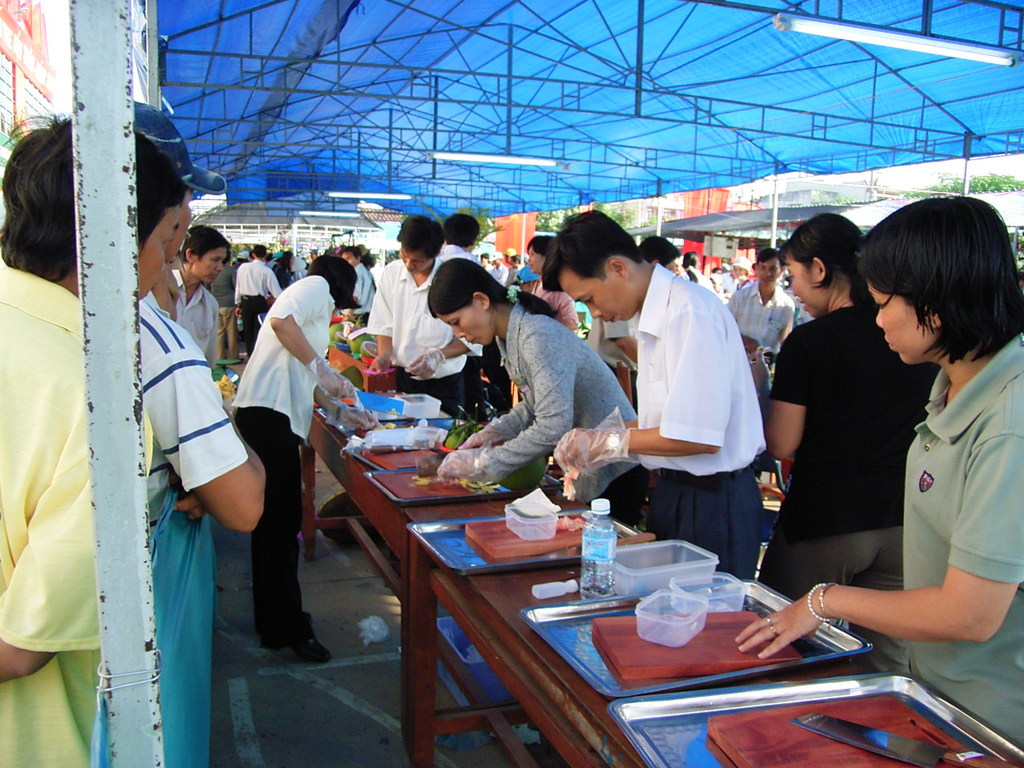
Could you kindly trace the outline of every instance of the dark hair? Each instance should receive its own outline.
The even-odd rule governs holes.
[[[4,173],[3,189],[6,217],[0,236],[4,261],[8,266],[56,282],[64,279],[74,272],[77,264],[72,141],[72,126],[69,118],[53,118],[29,128],[13,149]],[[169,162],[150,141],[136,133],[136,172],[137,242],[141,244],[150,236],[168,209],[180,204],[184,198],[185,187]]]
[[[443,230],[445,243],[454,245],[464,248],[470,248],[475,244],[480,232],[480,226],[478,220],[472,216],[464,213],[454,213],[445,220]]]
[[[252,246],[251,252],[254,258],[258,258],[262,260],[266,259],[267,255],[267,249],[265,245],[257,244]]]
[[[290,269],[291,268],[294,256],[293,252],[290,250],[285,250],[282,254],[276,261],[283,267]]]
[[[362,256],[361,252],[355,245],[350,245],[348,246],[343,246],[337,249],[336,254],[337,256],[342,257],[347,253],[353,254],[355,258],[361,260]]]
[[[372,269],[376,264],[377,259],[373,254],[368,251],[361,255],[361,264],[368,269]]]
[[[191,251],[200,256],[218,248],[224,248],[230,250],[230,245],[226,238],[216,229],[205,225],[195,225],[189,229],[183,245],[183,251]]]
[[[531,249],[542,257],[546,257],[549,248],[554,238],[546,235],[535,235],[528,243],[526,249],[527,255]]]
[[[599,211],[588,211],[568,218],[548,249],[543,270],[543,286],[549,290],[561,290],[559,278],[562,269],[570,269],[582,278],[605,278],[604,264],[611,256],[619,256],[640,264],[643,259],[632,237],[610,218]]]
[[[683,254],[682,261],[683,268],[697,268],[699,265],[699,257],[696,251],[688,251]]]
[[[905,297],[914,307],[920,324],[931,329],[933,313],[942,321],[934,348],[946,354],[952,363],[975,351],[974,360],[995,352],[1024,330],[1024,299],[1016,279],[1017,267],[1005,224],[993,206],[974,197],[922,199],[890,214],[872,230],[866,238],[861,257],[861,270],[868,283],[880,293]]]
[[[765,263],[769,261],[777,259],[777,260],[782,261],[782,257],[779,251],[771,247],[762,248],[757,254],[756,259],[757,264]],[[859,229],[858,231],[858,240],[859,238]]]
[[[494,304],[511,304],[508,295],[508,290],[480,265],[468,259],[454,258],[443,263],[434,276],[428,292],[428,308],[434,317],[453,313],[470,304],[474,293],[478,292],[487,296]],[[517,301],[528,313],[555,317],[555,312],[549,304],[539,297],[524,291],[518,291]]]
[[[339,258],[322,257],[313,261],[308,268],[307,276],[319,276],[327,281],[332,298],[336,307],[340,309],[356,308],[360,305],[353,295],[356,283],[356,274],[354,269],[346,260]]]
[[[862,240],[861,232],[857,226],[841,215],[830,213],[822,213],[802,223],[780,249],[780,260],[793,260],[808,268],[817,257],[825,267],[825,273],[822,279],[815,287],[827,288],[832,285],[837,275],[842,276],[849,284],[851,300],[857,305],[867,305],[873,302],[858,268],[858,253]]]
[[[666,267],[673,263],[680,255],[679,249],[666,238],[658,236],[651,236],[644,239],[637,248],[643,259],[650,263],[658,263]]]
[[[421,251],[430,259],[436,258],[444,242],[444,234],[440,224],[434,220],[422,215],[412,215],[403,220],[397,239],[404,249],[412,251]]]

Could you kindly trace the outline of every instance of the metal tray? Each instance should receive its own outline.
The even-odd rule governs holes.
[[[903,676],[874,674],[826,679],[804,683],[781,683],[721,689],[710,692],[679,693],[619,700],[609,703],[608,710],[650,768],[704,768],[722,765],[706,747],[707,725],[709,717],[745,710],[818,703],[882,695],[890,695],[917,712],[946,734],[967,745],[982,749],[1004,759],[1022,761],[1024,753],[990,728],[912,679]]]
[[[534,489],[514,491],[500,485],[496,490],[485,493],[481,492],[460,494],[447,496],[427,495],[420,497],[401,498],[397,496],[378,480],[378,476],[395,473],[407,473],[411,471],[407,469],[377,470],[364,473],[365,477],[390,500],[400,507],[446,504],[499,500],[517,498],[526,494]],[[559,482],[545,475],[539,488],[546,490],[560,486]]]
[[[571,602],[524,609],[520,612],[524,620],[543,638],[598,692],[614,698],[666,691],[707,687],[749,677],[790,670],[796,667],[853,656],[871,649],[870,643],[849,632],[830,625],[821,626],[810,639],[801,638],[793,643],[802,655],[802,659],[782,662],[772,665],[706,676],[646,681],[619,681],[609,669],[592,642],[591,625],[594,618],[632,614],[643,594],[623,597]],[[763,584],[747,580],[748,590],[744,609],[763,616],[781,609],[792,602]]]
[[[518,571],[544,567],[579,565],[580,547],[575,546],[531,557],[494,563],[487,560],[465,540],[465,527],[467,523],[502,520],[501,515],[408,524],[410,530],[433,556],[437,560],[460,575],[465,575],[489,572]],[[637,535],[639,531],[621,522],[613,520],[619,539]],[[582,515],[586,509],[565,510],[559,515]]]
[[[374,470],[391,471],[388,467],[377,463],[375,459],[376,454],[363,448],[350,450],[351,455],[359,461]],[[428,449],[396,449],[398,450],[383,452],[383,456],[393,453],[404,453],[416,450],[430,450]],[[444,455],[441,452],[435,451],[440,456]]]

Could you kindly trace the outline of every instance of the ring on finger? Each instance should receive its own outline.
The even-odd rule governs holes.
[[[769,624],[769,628],[774,636],[778,636],[779,632],[777,628],[774,624]]]
[[[773,626],[773,620],[771,616],[765,616],[764,618],[766,622],[769,626]]]

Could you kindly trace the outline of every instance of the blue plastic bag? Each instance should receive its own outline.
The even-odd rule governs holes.
[[[159,519],[151,539],[157,644],[161,651],[162,667],[160,682],[165,761],[166,768],[203,768],[209,764],[212,645],[213,623],[216,609],[215,578],[215,552],[208,515],[191,522],[184,513],[174,510],[177,493],[172,488],[166,495]]]
[[[107,728],[107,715],[106,696],[100,692],[97,696],[97,703],[90,748],[90,768],[110,768],[108,735]]]

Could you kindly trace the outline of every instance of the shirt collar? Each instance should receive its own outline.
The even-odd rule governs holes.
[[[421,285],[416,285],[412,275],[403,265],[399,279],[400,281],[412,283],[413,290],[417,291],[429,289],[433,279],[442,262],[440,259],[435,257],[432,269],[426,281]]]
[[[660,337],[665,316],[664,308],[668,305],[672,282],[675,277],[669,270],[657,263],[653,269],[645,298],[641,309],[637,326],[637,331]]]
[[[950,403],[944,403],[950,380],[944,371],[940,371],[932,388],[930,401],[927,406],[928,417],[927,425],[935,435],[949,442],[957,440],[1000,394],[1008,384],[1024,372],[1024,336],[1015,336],[970,380]]]
[[[78,297],[62,286],[22,270],[11,268],[0,268],[0,303],[8,304],[27,314],[63,328],[81,338],[83,332],[82,306]]]

